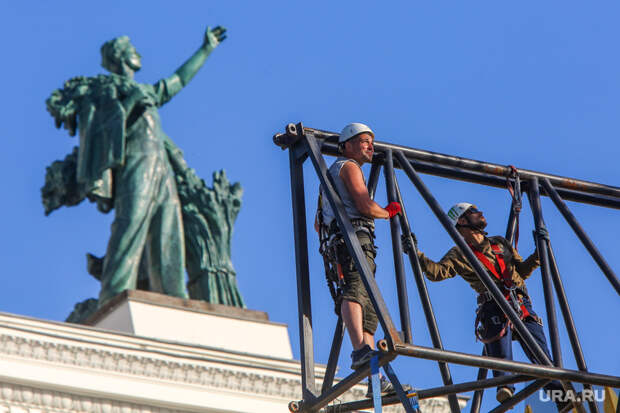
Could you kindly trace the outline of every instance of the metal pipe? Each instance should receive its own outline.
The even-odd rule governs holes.
[[[407,159],[426,161],[441,165],[460,168],[472,171],[480,172],[503,177],[508,176],[511,169],[507,166],[449,155],[392,144],[380,141],[374,141],[375,152],[382,152],[390,148],[393,152],[402,151]],[[529,180],[533,177],[546,178],[555,186],[568,189],[575,189],[587,193],[613,196],[620,199],[620,187],[618,187],[580,180],[524,169],[519,169],[518,171],[520,178]],[[337,142],[338,134],[309,128],[304,129],[312,131],[317,138],[322,138],[332,142]]]
[[[551,362],[520,319],[516,312],[507,301],[502,293],[456,229],[411,165],[406,159],[403,153],[399,152],[395,152],[396,157],[410,179],[414,184],[441,223],[465,256],[475,272],[477,276],[492,296],[500,308],[512,323],[515,329],[519,334],[525,344],[540,364],[551,364]]]
[[[500,188],[505,188],[505,175],[483,171],[472,170],[454,166],[446,165],[431,161],[419,160],[421,159],[408,158],[411,164],[415,167],[418,172],[453,179]],[[582,189],[584,185],[569,185],[573,182],[585,182],[562,177],[567,184],[566,187],[559,187],[556,189],[558,193],[563,199],[583,203],[617,209],[620,209],[620,197],[614,194],[604,195],[594,192],[590,192],[588,188]],[[333,156],[339,156],[336,143],[325,141],[321,148],[322,154]],[[374,162],[383,162],[382,157],[386,147],[378,142],[375,148],[375,153]],[[283,142],[287,141],[288,135],[277,135],[273,141]],[[618,188],[601,185],[604,187],[619,189]],[[278,142],[278,145],[284,145]]]
[[[542,209],[540,199],[539,186],[538,177],[533,177],[530,181],[528,196],[534,219],[536,228],[535,235],[535,240],[538,252],[541,262],[541,275],[547,315],[548,329],[550,338],[554,364],[558,367],[562,367],[562,356],[556,316],[551,283],[551,273],[548,248],[549,242],[548,235],[542,214]],[[562,383],[565,390],[569,390],[574,391],[573,385],[569,382]],[[541,235],[541,230],[546,236]],[[580,403],[580,409],[583,409]]]
[[[401,323],[401,331],[403,331],[404,341],[408,343],[412,343],[412,335],[408,299],[407,288],[403,258],[403,253],[400,235],[400,229],[401,223],[399,214],[390,219],[390,227],[395,274],[399,308]],[[395,186],[395,179],[392,152],[387,150],[384,172],[386,183],[388,202],[398,202]]]
[[[310,291],[307,236],[306,229],[304,182],[302,162],[298,160],[293,150],[289,150],[291,191],[292,197],[293,220],[295,247],[299,325],[300,339],[302,394],[304,399],[309,399],[316,396],[316,390],[312,330],[312,319]]]
[[[510,409],[520,402],[524,400],[545,385],[550,382],[550,380],[544,379],[540,379],[531,383],[512,397],[490,411],[488,413],[499,413],[504,412]]]
[[[547,243],[544,237],[539,234],[547,232],[542,214],[542,209],[540,199],[538,177],[533,177],[530,181],[528,196],[535,224],[535,242],[541,264],[540,268],[547,316],[548,327],[552,350],[554,366],[562,367],[562,357],[558,331],[557,326],[557,320],[551,283],[551,274],[548,252]]]
[[[541,179],[541,183],[545,191],[550,198],[569,224],[575,233],[608,279],[618,294],[620,295],[620,281],[600,252],[578,222],[576,218],[569,209],[553,186],[551,184],[548,179]]]
[[[369,195],[371,199],[374,199],[380,171],[381,169],[381,163],[373,162],[371,166],[371,170],[370,170],[368,182],[367,186]]]
[[[467,392],[481,388],[487,388],[518,383],[531,380],[531,377],[523,375],[507,375],[503,376],[479,381],[468,382],[414,391],[420,400],[452,395],[456,397],[456,394]],[[373,407],[372,400],[368,399],[366,400],[356,401],[327,407],[324,413],[342,413],[371,408]],[[381,404],[385,406],[400,403],[399,397],[393,395],[391,396],[384,396]]]
[[[339,314],[337,321],[329,356],[327,366],[322,385],[321,394],[325,393],[328,389],[332,387],[339,357],[344,334],[344,324],[341,316]]]
[[[551,243],[549,241],[548,246],[548,251],[552,278],[556,292],[560,308],[576,362],[578,369],[582,371],[588,371],[580,342],[566,295],[557,264]],[[590,413],[598,413],[598,405],[592,400],[588,400],[588,404],[590,408]],[[592,386],[585,383],[584,388],[592,390]]]
[[[469,171],[458,168],[433,164],[428,162],[412,160],[410,162],[418,172],[451,179],[494,187],[496,188],[505,189],[505,179],[496,176],[478,172]],[[572,201],[616,209],[620,209],[620,198],[617,197],[586,193],[581,191],[571,189],[557,188],[557,192],[566,200]]]
[[[397,196],[402,208],[400,223],[403,237],[408,240],[407,244],[410,249],[407,253],[414,276],[431,338],[434,348],[443,349],[442,342],[425,280],[423,274],[417,253],[417,247],[414,242],[410,224],[397,179],[395,177],[394,182]],[[446,363],[438,362],[440,372],[444,385],[453,385],[452,378],[449,367]],[[448,396],[451,412],[456,413],[461,412],[455,395]]]
[[[482,400],[484,391],[484,389],[479,389],[474,392],[474,395],[472,399],[470,413],[479,413]],[[488,369],[480,368],[478,372],[477,379],[478,381],[486,379],[488,373]],[[486,348],[483,347],[482,356],[486,356]]]
[[[614,387],[620,387],[620,377],[599,374],[565,369],[549,366],[525,363],[491,357],[484,357],[463,353],[401,343],[394,346],[394,352],[398,354],[430,360],[438,360],[465,365],[512,372],[542,378],[554,379],[562,381],[572,381],[596,385]]]

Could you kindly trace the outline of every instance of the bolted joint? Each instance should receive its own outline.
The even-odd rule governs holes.
[[[285,128],[285,133],[278,133],[273,136],[273,140],[274,144],[278,146],[284,150],[289,148],[295,144],[303,133],[304,129],[301,123],[297,124],[289,123]]]
[[[286,129],[286,134],[293,135],[297,135],[298,133],[296,125],[292,123],[290,123],[286,126],[285,131]]]

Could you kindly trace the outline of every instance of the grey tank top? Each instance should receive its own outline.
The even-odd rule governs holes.
[[[330,167],[328,171],[332,177],[336,190],[343,202],[345,210],[351,220],[352,219],[366,217],[362,215],[355,205],[354,201],[339,174],[342,168],[346,162],[352,162],[359,166],[359,164],[353,159],[342,157],[338,157]],[[335,219],[335,214],[322,188],[321,187],[322,197],[322,206],[323,220],[325,225],[329,226],[333,219]]]

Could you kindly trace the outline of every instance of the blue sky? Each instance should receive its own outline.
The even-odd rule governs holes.
[[[99,47],[105,40],[128,34],[144,59],[136,80],[149,83],[171,74],[200,45],[205,26],[225,25],[230,35],[188,87],[161,110],[164,130],[185,152],[186,160],[209,183],[214,170],[225,169],[231,181],[240,181],[245,191],[233,243],[233,260],[247,307],[268,312],[272,320],[288,324],[295,356],[299,354],[288,155],[272,144],[271,137],[291,121],[336,132],[352,120],[368,123],[376,132],[377,140],[614,185],[620,182],[619,156],[620,62],[617,52],[619,4],[612,1],[480,2],[316,2],[308,3],[281,1],[251,2],[102,2],[6,2],[2,7],[3,63],[0,68],[3,90],[1,135],[5,149],[0,153],[3,229],[0,245],[1,265],[0,311],[63,321],[75,303],[98,294],[98,283],[85,272],[85,253],[104,254],[113,215],[100,215],[91,203],[60,210],[45,218],[40,200],[46,165],[65,156],[77,142],[62,130],[56,130],[44,104],[45,98],[71,76],[101,74]],[[608,374],[620,373],[619,333],[616,326],[620,307],[618,296],[549,200],[543,198],[543,209],[589,369]],[[461,278],[428,285],[444,343],[448,349],[479,354],[482,346],[473,339],[475,294]],[[461,201],[475,202],[487,215],[490,233],[503,234],[509,206],[508,191],[422,176],[444,208]],[[437,261],[453,244],[403,174],[397,174],[420,249]],[[615,270],[620,268],[617,246],[620,211],[569,202],[569,206]],[[310,232],[312,287],[317,362],[326,362],[335,319],[323,276],[315,239]],[[398,314],[387,223],[377,224],[379,250],[377,279],[394,318]],[[393,364],[404,380],[423,388],[442,384],[435,363],[401,358]],[[409,271],[408,284],[415,343],[431,345],[414,282]],[[522,215],[520,251],[525,256],[533,251],[531,213],[526,209]],[[535,310],[546,319],[540,274],[537,270],[528,282]],[[308,163],[306,187],[309,216],[313,216],[318,184]],[[455,382],[474,380],[476,370],[453,365]],[[576,368],[567,336],[561,333],[565,367]],[[340,375],[348,374],[350,344],[345,340]],[[487,392],[482,410],[493,408],[494,393]],[[377,200],[383,204],[386,191],[378,189]],[[524,360],[523,352],[515,346],[516,359]]]

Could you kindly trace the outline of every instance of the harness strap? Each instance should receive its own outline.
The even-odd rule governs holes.
[[[518,249],[519,233],[519,215],[522,208],[522,200],[521,193],[520,180],[517,168],[512,165],[507,165],[510,169],[509,173],[506,179],[506,185],[512,199],[512,203],[511,207],[515,216],[516,221],[514,243],[515,249]],[[514,187],[509,179],[514,179]]]
[[[491,243],[491,247],[496,258],[500,270],[499,274],[496,268],[486,256],[480,251],[475,248],[471,244],[469,245],[472,250],[481,263],[494,275],[496,279],[502,282],[504,288],[504,292],[506,300],[512,303],[515,308],[519,310],[519,315],[522,320],[531,315],[521,300],[519,300],[515,292],[515,285],[508,273],[501,248],[496,244]],[[488,343],[493,342],[504,336],[510,323],[507,321],[500,332],[493,337],[485,339],[482,338],[477,325],[481,322],[482,311],[478,311],[475,321],[475,334],[477,339],[484,343]]]
[[[502,281],[506,289],[511,289],[514,285],[509,275],[507,274],[506,267],[501,250],[498,245],[491,243],[491,247],[495,255],[500,269],[501,275],[500,275],[495,267],[485,255],[480,251],[475,248],[470,243],[470,247],[476,256],[490,272],[494,275],[496,279]]]
[[[319,252],[323,258],[326,284],[327,284],[330,294],[336,304],[335,309],[336,314],[340,315],[339,312],[339,307],[337,304],[342,294],[342,287],[344,280],[342,269],[340,265],[335,262],[335,254],[332,245],[330,245],[330,238],[328,233],[328,229],[325,225],[323,218],[322,199],[322,191],[319,191],[317,210],[317,217],[319,228]]]

